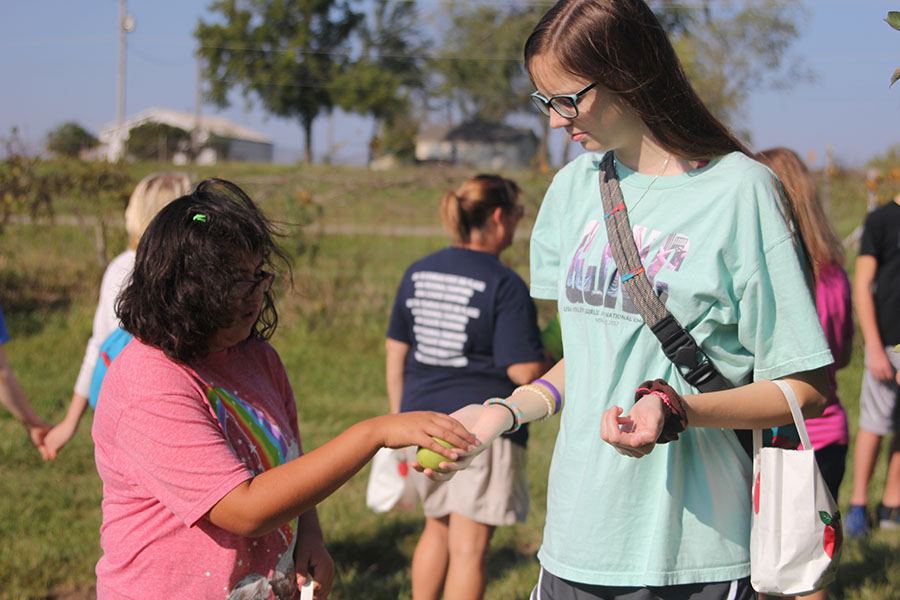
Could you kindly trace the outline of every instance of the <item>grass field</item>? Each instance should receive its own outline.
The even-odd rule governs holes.
[[[330,235],[315,226],[407,225],[438,229],[437,200],[447,185],[471,173],[412,169],[387,173],[338,168],[262,168],[225,166],[195,172],[196,176],[218,175],[233,178],[246,187],[275,219],[313,225],[289,230],[286,245],[296,254],[293,289],[283,281],[276,282],[281,321],[273,342],[285,362],[295,390],[305,448],[315,448],[354,422],[387,411],[383,377],[383,340],[389,309],[399,277],[412,259],[446,245],[443,236]],[[100,483],[94,466],[89,414],[75,437],[55,462],[42,463],[27,441],[24,430],[9,414],[1,413],[0,428],[0,598],[90,598],[93,594],[93,567],[99,555]],[[102,268],[94,258],[91,237],[78,227],[43,225],[8,225],[0,234],[0,299],[13,340],[5,349],[37,412],[54,423],[63,417],[90,330]],[[423,520],[416,514],[375,515],[363,505],[367,468],[319,506],[323,526],[338,572],[332,597],[338,600],[410,598],[409,563]],[[556,420],[532,428],[528,465],[533,507],[526,523],[497,530],[489,562],[488,599],[526,598],[539,570],[534,556],[541,539],[547,471],[556,428]],[[865,542],[846,542],[839,578],[833,589],[832,598],[887,600],[900,597],[900,531],[878,531]],[[848,177],[835,182],[831,207],[841,235],[848,235],[865,213],[865,186],[860,178]],[[851,365],[839,373],[840,390],[855,430],[862,359],[860,338]],[[549,176],[512,173],[525,189],[528,212],[520,230],[527,233]],[[527,242],[521,238],[503,258],[527,279]],[[885,469],[882,461],[873,481],[872,503],[877,503]],[[852,465],[850,461],[839,504],[846,509]],[[115,251],[124,247],[124,234],[113,231],[108,246]],[[155,169],[156,165],[138,165],[135,178]],[[552,313],[552,307],[541,306],[542,319]]]

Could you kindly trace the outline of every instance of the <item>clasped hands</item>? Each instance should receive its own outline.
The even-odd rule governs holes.
[[[459,458],[455,461],[448,460],[441,462],[439,466],[448,472],[442,473],[429,468],[424,468],[416,462],[410,463],[413,468],[423,473],[434,481],[446,481],[453,477],[455,473],[469,466],[474,458],[482,452],[498,437],[510,428],[510,413],[505,407],[496,405],[470,404],[459,409],[449,415],[460,423],[476,437],[477,443],[473,449],[467,451],[459,449],[455,450]]]

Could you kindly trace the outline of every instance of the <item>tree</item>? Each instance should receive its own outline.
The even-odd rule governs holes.
[[[157,160],[164,161],[170,160],[173,154],[179,151],[188,151],[190,147],[191,134],[184,129],[163,123],[153,122],[146,122],[129,130],[129,135],[126,145],[127,154],[142,160],[155,156]]]
[[[126,169],[122,165],[103,161],[80,161],[66,157],[52,160],[46,160],[27,153],[17,131],[14,127],[9,137],[0,139],[0,144],[5,148],[5,159],[0,162],[0,227],[13,215],[27,211],[33,218],[42,215],[54,216],[54,200],[61,197],[77,200],[73,204],[74,211],[84,231],[93,238],[98,260],[102,266],[106,265],[106,233],[109,226],[111,212],[118,220],[134,185]]]
[[[885,20],[890,26],[896,30],[900,30],[900,12],[896,11],[889,11],[888,16]],[[900,77],[900,67],[893,72],[891,77],[890,86],[892,86]]]
[[[312,159],[312,124],[321,111],[330,111],[334,104],[330,82],[340,71],[348,52],[346,42],[361,16],[351,10],[349,0],[216,0],[209,9],[223,18],[223,23],[200,22],[193,33],[200,44],[199,54],[206,60],[204,75],[209,86],[208,97],[221,107],[229,105],[228,94],[233,86],[240,86],[244,98],[256,98],[267,111],[278,116],[299,119],[305,133],[305,159],[308,164]]]
[[[649,0],[675,47],[695,88],[712,110],[726,122],[736,122],[750,92],[761,88],[786,87],[812,76],[796,58],[787,52],[797,38],[805,12],[798,0],[701,0],[689,3],[674,3],[667,0]],[[530,107],[526,97],[533,89],[522,67],[522,45],[540,17],[553,3],[514,3],[502,9],[494,5],[452,3],[447,21],[451,24],[433,68],[439,75],[439,83],[432,89],[464,120],[502,121],[510,114]],[[541,118],[541,144],[545,148],[548,130],[545,116]]]
[[[431,65],[440,80],[433,90],[434,95],[440,97],[448,108],[460,115],[462,122],[501,123],[511,113],[530,108],[528,96],[533,90],[522,63],[522,48],[525,40],[547,6],[528,4],[521,6],[469,5],[462,2],[449,5],[448,21],[451,25],[446,34],[439,53]]]
[[[789,53],[789,48],[800,35],[800,25],[807,15],[798,0],[704,0],[693,7],[657,0],[657,15],[668,28],[670,36],[691,81],[701,98],[719,118],[728,123],[736,122],[750,93],[759,89],[785,88],[812,77],[812,73],[802,65],[800,58]]]
[[[418,126],[414,122],[412,96],[424,91],[424,49],[418,28],[419,19],[415,3],[404,0],[375,0],[373,11],[358,27],[360,54],[349,63],[333,84],[334,93],[338,106],[347,111],[372,116],[375,122],[369,146],[371,159],[376,151],[393,153],[400,156],[408,154]]]
[[[47,149],[57,155],[63,157],[78,158],[82,151],[96,147],[99,142],[97,138],[75,121],[68,121],[47,132]]]

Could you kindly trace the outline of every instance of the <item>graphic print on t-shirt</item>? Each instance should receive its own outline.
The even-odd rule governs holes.
[[[486,285],[484,281],[462,276],[430,271],[420,271],[412,274],[414,296],[406,300],[406,305],[413,317],[413,331],[416,341],[415,360],[426,365],[461,368],[468,365],[468,358],[464,355],[463,350],[468,339],[466,328],[469,320],[479,318],[481,311],[476,307],[471,306],[471,300],[475,293],[484,292]]]
[[[299,449],[296,441],[288,442],[281,429],[260,410],[223,389],[205,386],[205,393],[229,444],[234,452],[254,474],[259,474],[299,456]],[[271,573],[265,574],[251,573],[242,578],[228,594],[227,600],[265,600],[271,590],[279,600],[288,600],[293,597],[296,587],[294,574],[293,553],[297,529],[297,520],[293,519],[277,529],[282,542],[278,548],[268,548],[264,551],[278,552],[279,558]]]
[[[566,280],[566,298],[572,304],[585,304],[596,307],[617,308],[625,313],[639,314],[626,289],[621,286],[621,278],[615,264],[608,241],[598,257],[596,252],[591,253],[598,231],[605,225],[599,221],[590,220],[568,268]],[[686,235],[675,233],[666,234],[655,256],[648,261],[650,247],[664,234],[657,230],[649,230],[643,226],[633,226],[633,234],[641,262],[654,289],[664,305],[668,297],[668,284],[656,280],[658,275],[664,268],[674,271],[679,270],[688,252],[690,243]],[[596,265],[590,261],[600,261]]]

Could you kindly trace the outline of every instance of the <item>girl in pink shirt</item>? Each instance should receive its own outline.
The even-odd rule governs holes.
[[[277,352],[267,342],[278,323],[271,288],[273,263],[289,265],[273,241],[273,226],[236,185],[220,180],[206,180],[193,193],[173,201],[154,218],[138,245],[133,277],[119,298],[118,313],[124,328],[136,336],[111,365],[103,384],[92,429],[97,467],[103,484],[101,543],[103,554],[96,567],[98,598],[289,600],[298,596],[297,585],[315,579],[317,600],[328,597],[335,568],[325,546],[315,507],[357,471],[382,447],[425,446],[455,460],[461,450],[444,448],[431,437],[440,437],[465,450],[476,441],[464,427],[446,414],[423,412],[388,415],[359,422],[308,455],[303,453],[293,392]]]
[[[838,498],[838,490],[845,471],[845,463],[849,442],[849,434],[846,414],[837,394],[836,371],[846,366],[850,360],[854,330],[851,305],[851,289],[848,277],[842,266],[844,259],[844,248],[828,219],[819,200],[815,182],[802,160],[791,150],[779,147],[760,152],[755,158],[771,168],[784,186],[801,236],[805,243],[814,270],[817,312],[835,362],[826,367],[829,387],[828,401],[824,413],[818,418],[806,419],[806,425],[820,470],[833,497]],[[824,600],[827,593],[824,589],[805,597],[817,600]]]

